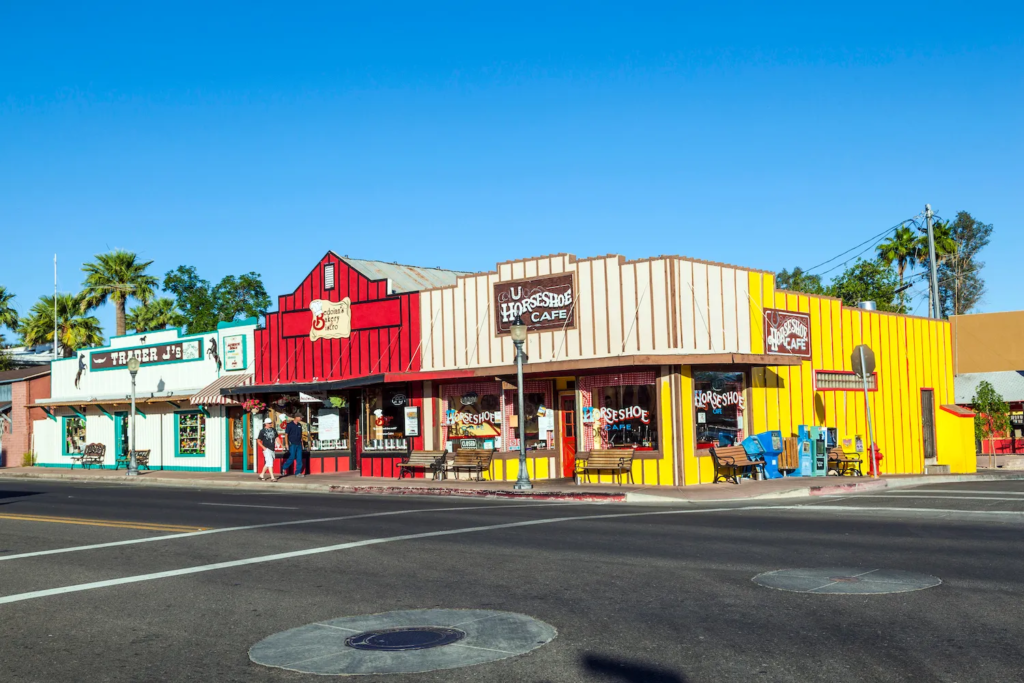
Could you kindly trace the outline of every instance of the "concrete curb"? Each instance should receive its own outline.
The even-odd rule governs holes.
[[[351,495],[437,496],[442,497],[465,497],[483,499],[498,499],[587,502],[601,503],[614,502],[626,502],[628,494],[624,493],[587,492],[574,493],[555,491],[550,492],[540,491],[520,491],[426,487],[349,486],[335,486],[330,487],[332,493]]]
[[[111,485],[165,487],[202,489],[212,489],[227,488],[266,491],[272,490],[301,493],[330,493],[330,484],[290,483],[284,486],[277,487],[270,482],[200,479],[150,479],[144,475],[129,479],[126,475],[122,478],[113,478],[106,476],[75,475],[55,473],[40,473],[30,472],[15,474],[0,470],[0,480],[16,481],[32,479],[32,480],[99,483]]]

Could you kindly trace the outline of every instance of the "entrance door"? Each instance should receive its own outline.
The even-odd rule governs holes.
[[[576,428],[575,395],[570,395],[560,396],[561,420],[561,449],[563,477],[570,478],[574,476],[576,447]]]
[[[228,423],[229,433],[228,437],[229,469],[234,470],[250,470],[253,468],[244,466],[245,455],[248,450],[247,443],[246,414],[239,410],[235,409],[229,411]]]
[[[129,432],[130,428],[129,423],[129,414],[126,412],[115,412],[114,415],[115,439],[114,437],[115,463],[117,458],[128,454],[130,445],[129,441],[130,437]]]
[[[922,422],[924,454],[926,462],[935,460],[936,456],[934,418],[934,392],[930,389],[922,389],[921,394]]]

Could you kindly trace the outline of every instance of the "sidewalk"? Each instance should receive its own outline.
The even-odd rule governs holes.
[[[275,483],[259,481],[255,474],[234,472],[219,473],[167,471],[142,471],[137,478],[128,479],[124,470],[73,470],[28,467],[0,469],[0,480],[25,480],[32,479],[70,482],[96,482],[140,486],[163,486],[208,489],[239,489],[264,491],[324,493],[347,495],[397,495],[490,498],[608,503],[614,502],[680,504],[795,498],[876,491],[881,489],[958,482],[1024,479],[1024,472],[987,472],[971,475],[899,475],[876,479],[856,477],[789,478],[764,481],[746,481],[739,485],[724,483],[681,487],[593,485],[575,485],[571,480],[548,480],[535,482],[533,491],[519,492],[514,490],[512,482],[478,482],[465,480],[393,479],[362,477],[355,473],[308,476],[302,478],[286,477]]]

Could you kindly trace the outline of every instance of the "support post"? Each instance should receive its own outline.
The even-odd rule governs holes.
[[[925,211],[929,256],[930,284],[930,298],[932,306],[930,312],[930,316],[935,319],[941,319],[941,307],[939,299],[939,294],[933,224],[933,215],[930,204],[926,204]]]

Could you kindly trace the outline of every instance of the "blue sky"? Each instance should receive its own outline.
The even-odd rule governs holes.
[[[1020,309],[1019,264],[1024,245],[1019,205],[1024,178],[1024,12],[1010,3],[787,4],[719,3],[533,5],[334,3],[194,3],[72,4],[3,2],[0,13],[0,282],[16,292],[21,310],[52,289],[52,256],[59,253],[61,290],[79,287],[81,262],[112,247],[126,248],[153,260],[157,275],[188,263],[209,280],[255,269],[273,296],[292,290],[326,249],[359,257],[468,270],[489,270],[496,261],[563,251],[582,256],[615,252],[634,257],[672,253],[772,270],[818,264],[931,205],[944,218],[963,208],[996,228],[985,257],[986,311]],[[108,307],[99,314],[111,334],[114,312]]]

